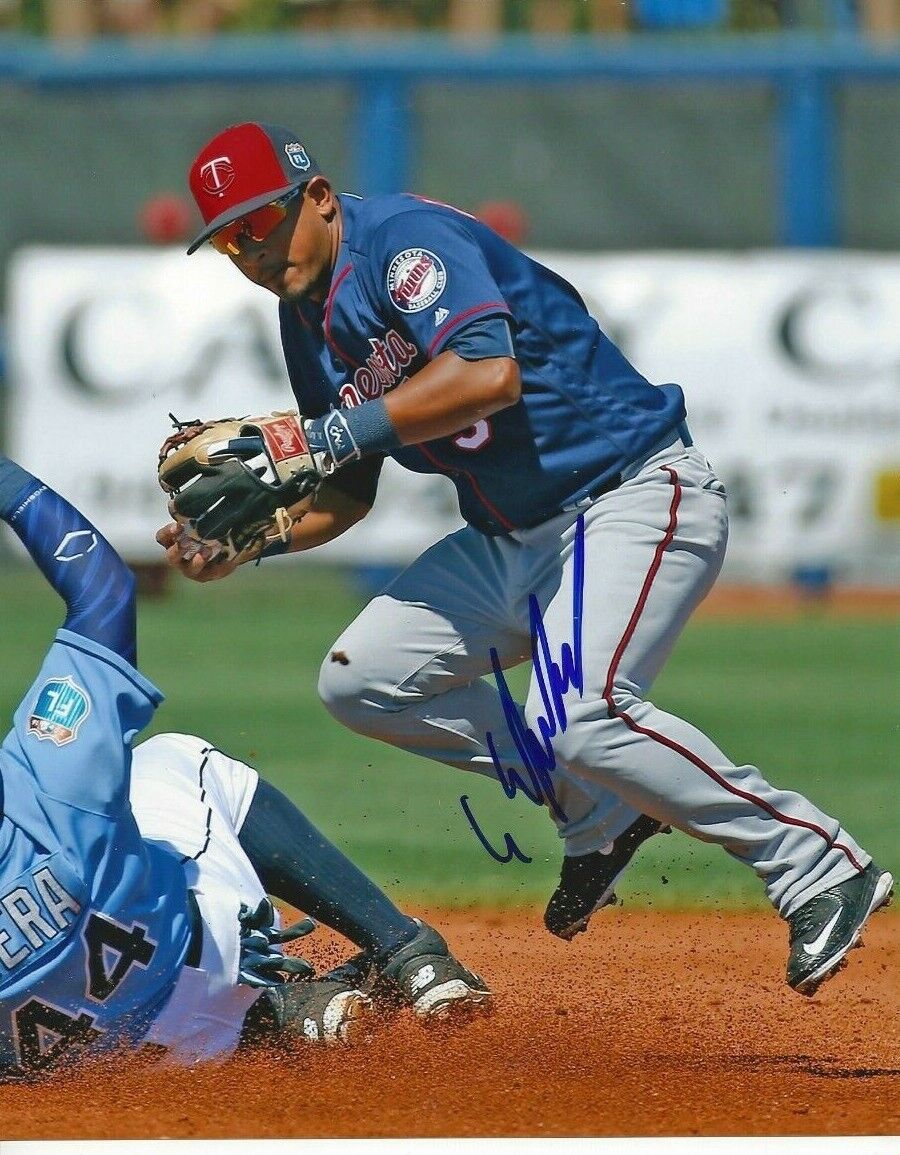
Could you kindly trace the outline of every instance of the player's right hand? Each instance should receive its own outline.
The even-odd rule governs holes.
[[[164,548],[166,563],[189,579],[199,582],[211,582],[228,576],[241,564],[255,557],[258,549],[247,550],[231,559],[219,562],[209,559],[203,551],[195,552],[184,540],[183,529],[178,523],[172,522],[162,527],[156,534],[156,540]]]

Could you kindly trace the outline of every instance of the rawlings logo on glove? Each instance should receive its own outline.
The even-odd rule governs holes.
[[[182,529],[179,545],[185,560],[200,551],[210,560],[227,561],[249,550],[254,555],[274,540],[288,541],[291,527],[310,506],[321,479],[296,412],[275,412],[265,417],[225,418],[208,422],[178,422],[173,418],[177,430],[160,447],[158,477],[161,488],[169,495],[168,512]]]

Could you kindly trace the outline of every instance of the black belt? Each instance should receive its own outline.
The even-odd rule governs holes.
[[[588,492],[575,508],[593,501],[602,496],[617,489],[622,483],[623,477],[621,473],[617,473]]]
[[[541,515],[533,520],[515,527],[519,529],[531,529],[543,524],[564,513],[571,513],[589,505],[596,499],[617,489],[622,483],[623,479],[621,473],[617,473],[603,482],[598,484],[575,503],[558,509],[551,513]]]
[[[193,890],[187,889],[187,905],[190,924],[190,934],[188,950],[184,965],[194,968],[199,968],[201,960],[203,943],[203,923],[196,897]]]
[[[589,505],[596,499],[617,489],[622,483],[624,476],[620,473],[616,473],[605,481],[598,484],[581,498],[577,502],[561,507],[557,514],[574,512]]]
[[[564,513],[571,513],[589,505],[598,498],[615,490],[622,484],[624,477],[622,473],[617,473],[597,485],[576,502],[559,508],[555,512],[541,516],[534,520],[516,527],[522,529],[534,528]],[[685,447],[692,446],[693,442],[686,424],[683,420],[659,443],[650,449],[645,456],[645,460],[680,439]]]

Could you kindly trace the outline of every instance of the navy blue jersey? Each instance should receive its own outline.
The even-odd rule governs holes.
[[[685,418],[684,397],[678,385],[651,385],[602,332],[573,286],[511,245],[474,218],[453,208],[405,194],[362,198],[342,194],[343,238],[324,308],[310,302],[280,305],[282,339],[291,383],[302,414],[319,417],[335,406],[349,407],[382,396],[447,348],[468,323],[494,315],[509,318],[522,382],[521,401],[457,435],[399,449],[392,455],[411,471],[449,475],[456,486],[463,518],[486,534],[500,534],[545,520],[589,495],[645,453]]]
[[[161,697],[158,690],[118,654],[76,633],[60,629],[35,682],[16,712],[14,726],[0,748],[5,813],[0,828],[0,1069],[36,1071],[64,1058],[70,1047],[90,1052],[139,1041],[170,995],[187,954],[190,934],[185,873],[178,857],[142,840],[128,801],[132,738],[146,725]]]

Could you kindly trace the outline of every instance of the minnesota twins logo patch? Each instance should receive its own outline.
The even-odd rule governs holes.
[[[431,306],[443,293],[447,280],[445,266],[433,252],[419,248],[411,248],[396,254],[390,265],[387,277],[387,287],[394,305],[404,313],[418,312]]]
[[[91,704],[87,693],[75,683],[71,676],[49,679],[41,689],[27,722],[27,732],[40,740],[50,740],[59,747],[75,740],[81,725],[90,712]]]

